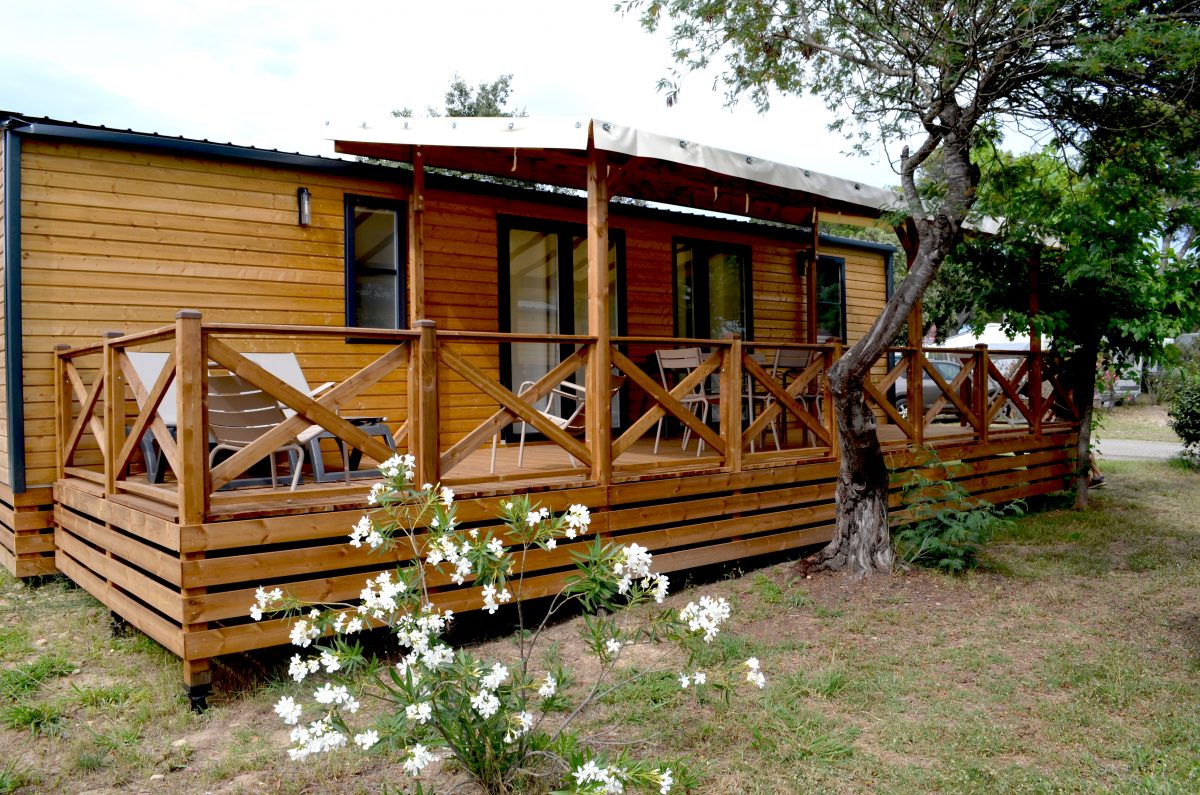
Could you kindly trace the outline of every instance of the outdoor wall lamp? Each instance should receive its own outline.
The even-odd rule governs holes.
[[[311,193],[306,187],[301,187],[297,189],[298,213],[298,224],[302,226],[306,226],[310,225],[312,220]]]

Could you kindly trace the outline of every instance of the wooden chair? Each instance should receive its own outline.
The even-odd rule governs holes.
[[[659,349],[656,353],[661,383],[667,391],[693,371],[701,366],[705,357],[699,347],[676,349]],[[703,422],[707,422],[710,410],[714,407],[719,407],[720,395],[708,392],[703,380],[679,400],[685,408],[689,408]],[[666,414],[657,423],[654,454],[658,453]],[[686,450],[691,434],[691,429],[685,427],[682,440],[682,448]],[[704,442],[700,438],[697,448],[697,457],[703,452]]]
[[[287,419],[283,411],[273,397],[236,375],[210,373],[208,379],[208,412],[209,432],[216,443],[210,452],[209,465],[213,465],[217,453],[222,450],[235,451],[243,449]],[[266,455],[270,461],[272,487],[277,486],[276,453],[287,452],[292,473],[291,490],[295,490],[300,481],[305,455],[305,445],[324,430],[313,424]]]

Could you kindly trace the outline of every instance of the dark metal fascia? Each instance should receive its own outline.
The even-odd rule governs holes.
[[[21,266],[21,138],[13,128],[3,130],[4,145],[3,156],[4,188],[3,192],[4,218],[4,320],[6,383],[4,398],[7,402],[7,430],[9,453],[9,485],[15,495],[26,490],[23,382],[23,361]]]

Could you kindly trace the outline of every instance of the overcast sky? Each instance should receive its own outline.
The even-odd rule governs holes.
[[[708,75],[686,77],[680,105],[668,109],[655,83],[671,70],[670,48],[664,36],[645,33],[634,19],[613,12],[613,0],[409,0],[340,2],[225,0],[48,0],[0,0],[5,45],[0,51],[0,109],[80,122],[332,156],[332,145],[323,138],[326,121],[334,127],[380,119],[396,108],[411,106],[420,116],[429,104],[441,108],[446,87],[456,71],[472,84],[513,73],[513,103],[534,115],[595,116],[881,186],[899,182],[885,157],[851,157],[847,141],[825,129],[831,115],[812,97],[779,99],[764,116],[746,102],[728,110]]]

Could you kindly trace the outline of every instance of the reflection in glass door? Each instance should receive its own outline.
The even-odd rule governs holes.
[[[502,331],[532,334],[588,334],[587,237],[579,226],[514,219],[500,225]],[[507,345],[502,364],[506,385],[515,390],[527,381],[536,381],[572,352],[572,345],[543,345],[526,343]],[[616,235],[610,233],[609,259],[610,333],[620,333],[621,299],[618,288],[617,274],[620,246]],[[585,382],[582,368],[571,379],[581,385]],[[555,406],[555,411],[569,413],[572,407]],[[614,423],[619,419],[619,411],[614,404]]]

